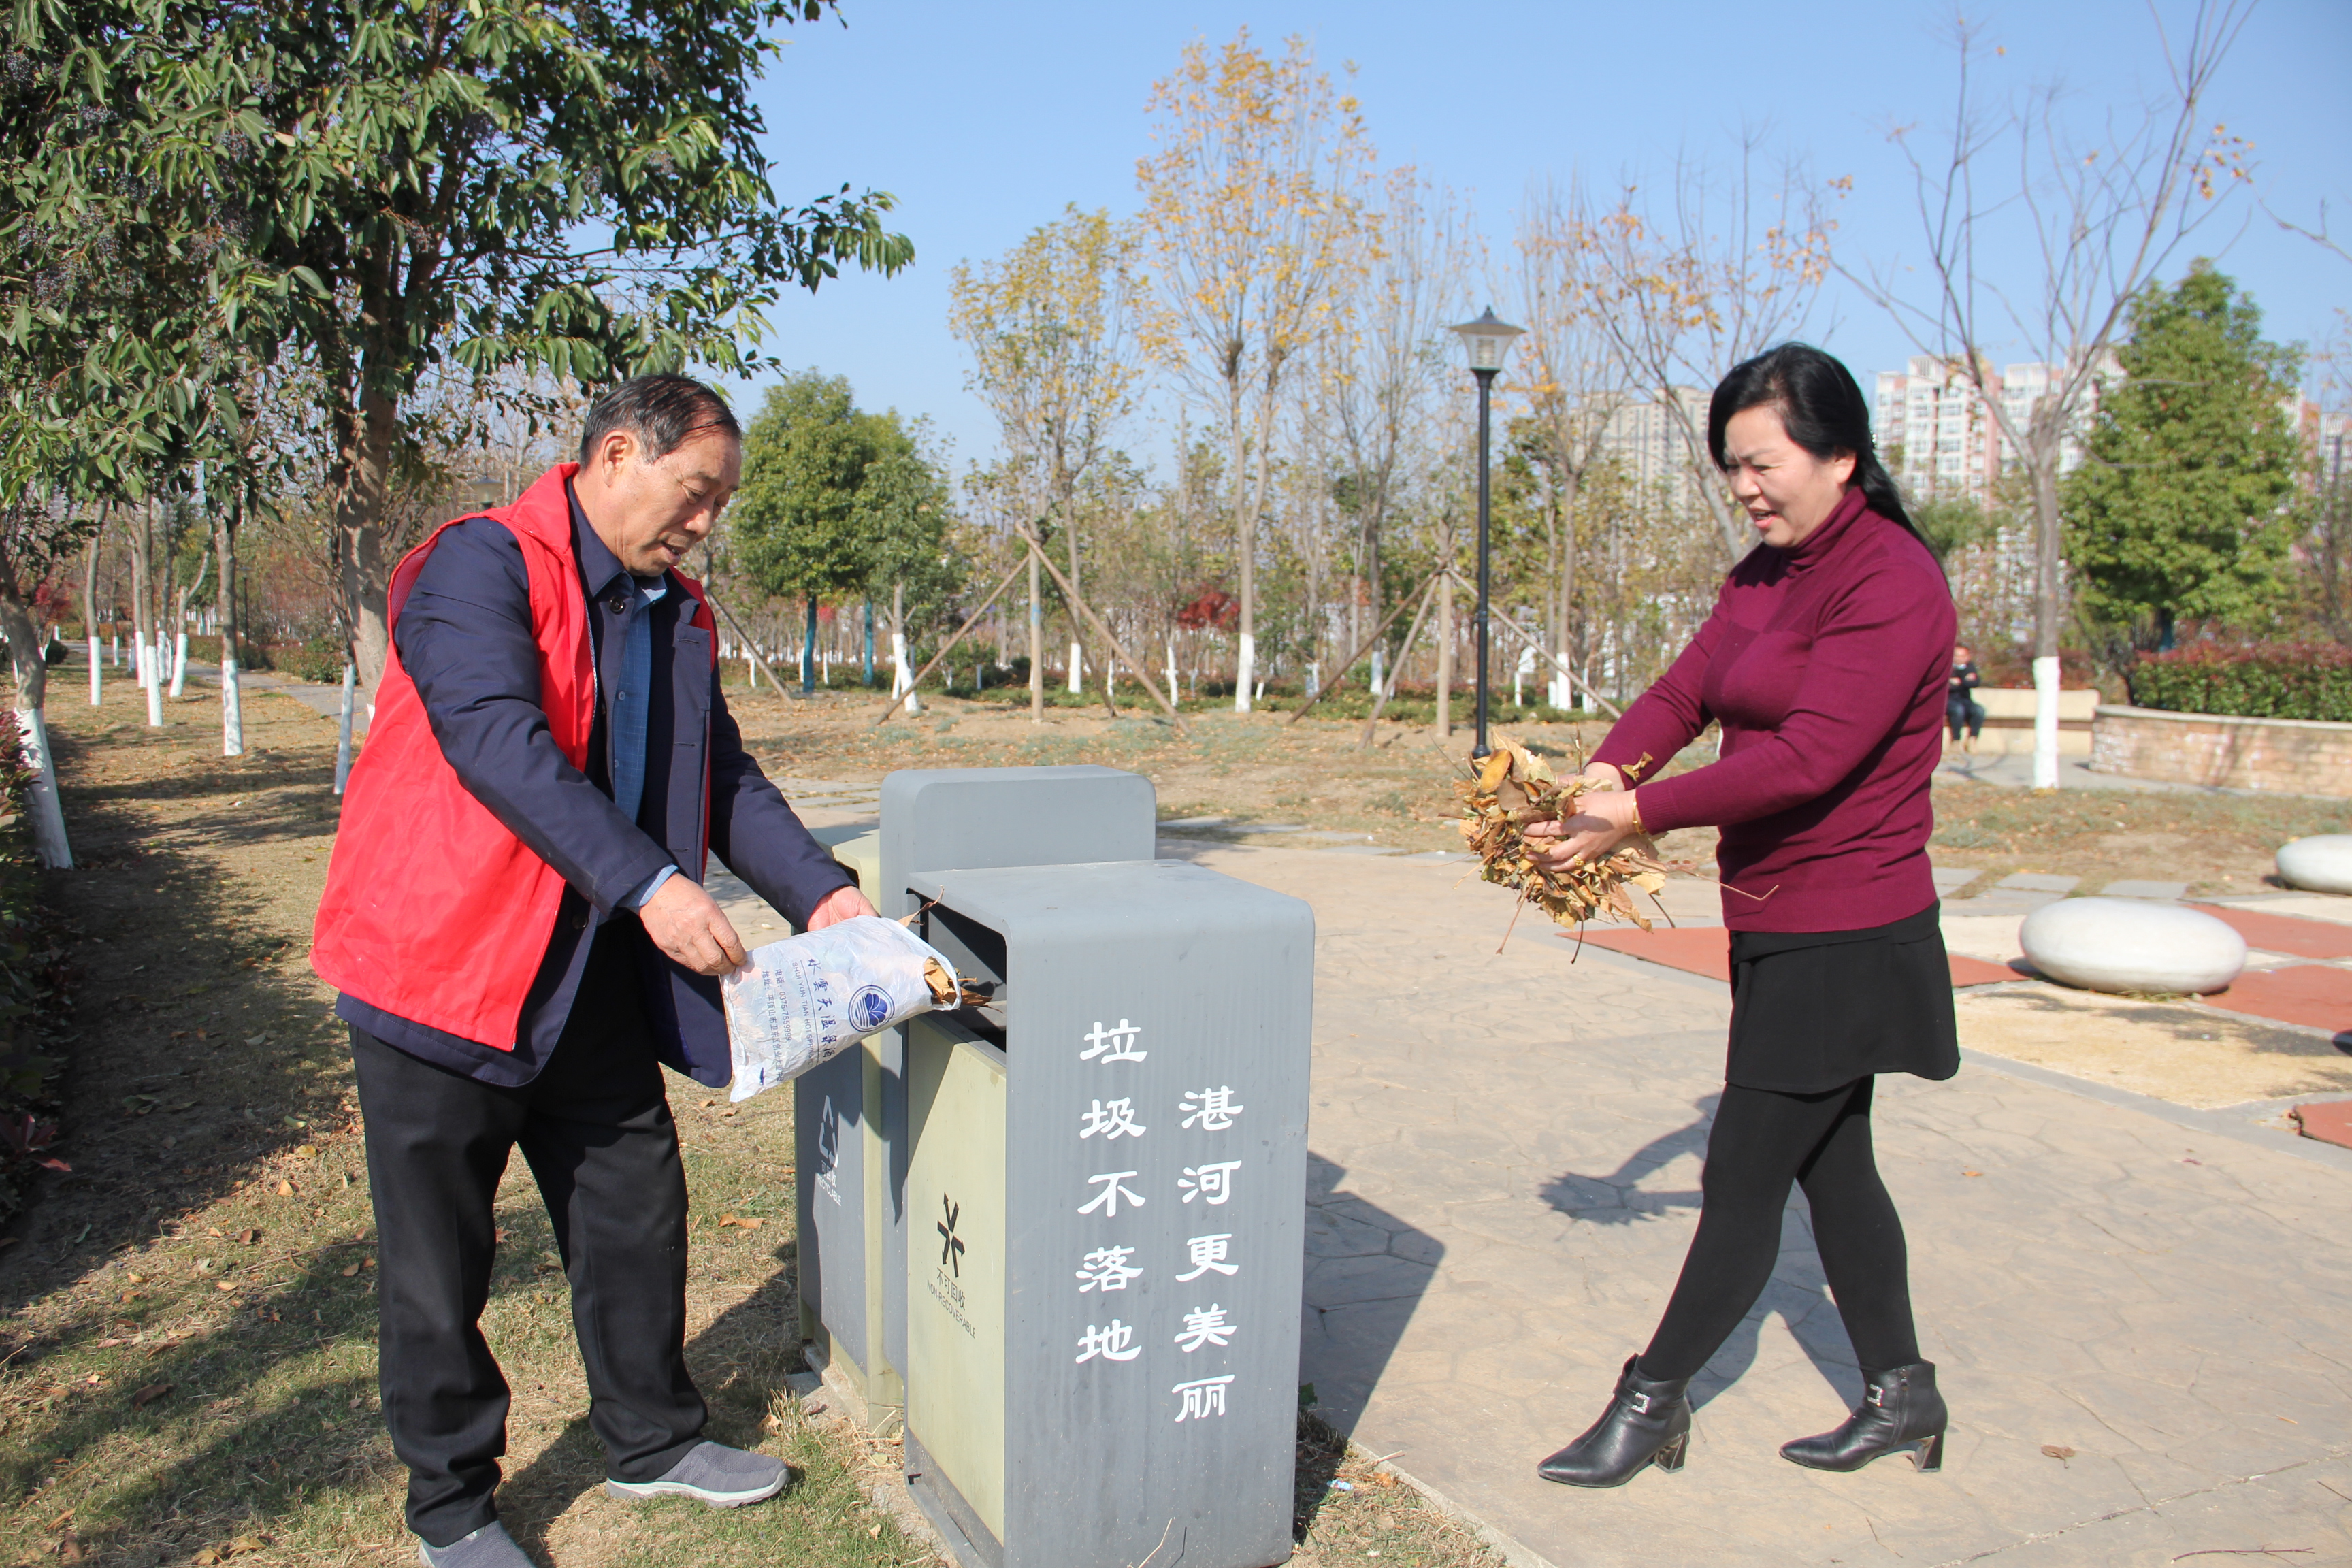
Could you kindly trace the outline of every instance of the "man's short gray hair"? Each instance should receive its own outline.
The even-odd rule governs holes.
[[[709,385],[680,374],[658,374],[635,377],[608,389],[594,399],[588,411],[581,442],[580,459],[584,466],[605,437],[617,430],[630,432],[643,445],[647,460],[659,460],[698,434],[716,429],[740,441],[742,429],[722,397]]]

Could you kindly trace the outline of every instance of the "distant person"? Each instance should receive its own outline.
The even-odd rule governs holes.
[[[1747,1314],[1775,1270],[1790,1183],[1804,1188],[1822,1265],[1862,1372],[1865,1398],[1836,1431],[1784,1444],[1782,1457],[1815,1469],[1848,1470],[1906,1447],[1923,1470],[1938,1468],[1947,1414],[1912,1321],[1904,1227],[1874,1165],[1870,1115],[1876,1073],[1950,1079],[1958,1066],[1950,981],[1927,847],[1956,612],[1947,583],[1874,450],[1867,404],[1847,368],[1816,348],[1788,343],[1736,366],[1712,394],[1708,447],[1761,541],[1728,574],[1711,616],[1669,669],[1617,722],[1583,775],[1601,785],[1566,823],[1529,826],[1560,839],[1544,857],[1556,866],[1604,856],[1632,833],[1717,825],[1733,994],[1726,1079],[1706,1148],[1699,1222],[1679,1279],[1648,1346],[1627,1360],[1606,1411],[1583,1435],[1538,1466],[1546,1479],[1584,1487],[1620,1486],[1647,1465],[1683,1466],[1691,1422],[1688,1384]],[[1720,760],[1664,779],[1659,773],[1713,718],[1721,724]]]
[[[1986,716],[1986,710],[1971,695],[1982,680],[1971,649],[1967,645],[1955,645],[1952,666],[1947,683],[1947,721],[1950,742],[1962,747],[1963,751],[1973,753]]]
[[[873,910],[745,752],[719,681],[714,622],[699,586],[675,569],[713,527],[740,479],[740,430],[719,395],[686,377],[654,374],[607,390],[589,408],[578,461],[551,468],[512,505],[447,523],[398,565],[386,597],[393,645],[367,745],[352,771],[315,931],[314,962],[351,1029],[379,1248],[380,1388],[394,1452],[410,1470],[405,1515],[427,1568],[529,1568],[495,1509],[509,1391],[478,1329],[498,1247],[492,1200],[517,1146],[540,1188],[571,1288],[572,1311],[611,1493],[628,1499],[681,1495],[726,1508],[772,1497],[787,1479],[780,1460],[706,1439],[707,1409],[685,1363],[688,1194],[662,1067],[719,1087],[730,1077],[719,978],[744,963],[742,941],[701,884],[711,852],[792,921],[814,930]]]

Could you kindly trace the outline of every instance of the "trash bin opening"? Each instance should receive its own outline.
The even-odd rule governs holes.
[[[1001,1051],[1006,1048],[1007,996],[1005,984],[1007,942],[1000,931],[944,904],[933,903],[925,908],[919,922],[919,934],[948,958],[972,990],[984,994],[988,1000],[955,1008],[950,1015],[987,1044]]]

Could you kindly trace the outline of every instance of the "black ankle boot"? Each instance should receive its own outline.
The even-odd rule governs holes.
[[[1836,1431],[1788,1443],[1780,1449],[1783,1458],[1808,1468],[1840,1472],[1855,1470],[1887,1453],[1909,1447],[1918,1471],[1938,1471],[1948,1419],[1947,1405],[1936,1388],[1934,1364],[1919,1363],[1880,1372],[1864,1369],[1865,1389],[1864,1401]]]
[[[1628,1359],[1604,1415],[1576,1440],[1541,1463],[1538,1473],[1546,1479],[1574,1486],[1598,1488],[1621,1486],[1652,1462],[1666,1471],[1680,1470],[1685,1460],[1692,1412],[1686,1394],[1689,1379],[1660,1380],[1641,1374],[1638,1356]]]

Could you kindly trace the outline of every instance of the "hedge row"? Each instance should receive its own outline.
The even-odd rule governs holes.
[[[2134,705],[2158,710],[2243,717],[2352,722],[2352,649],[2333,644],[2263,644],[2235,646],[2199,643],[2161,653],[2142,654],[2131,674],[2130,686]]]

